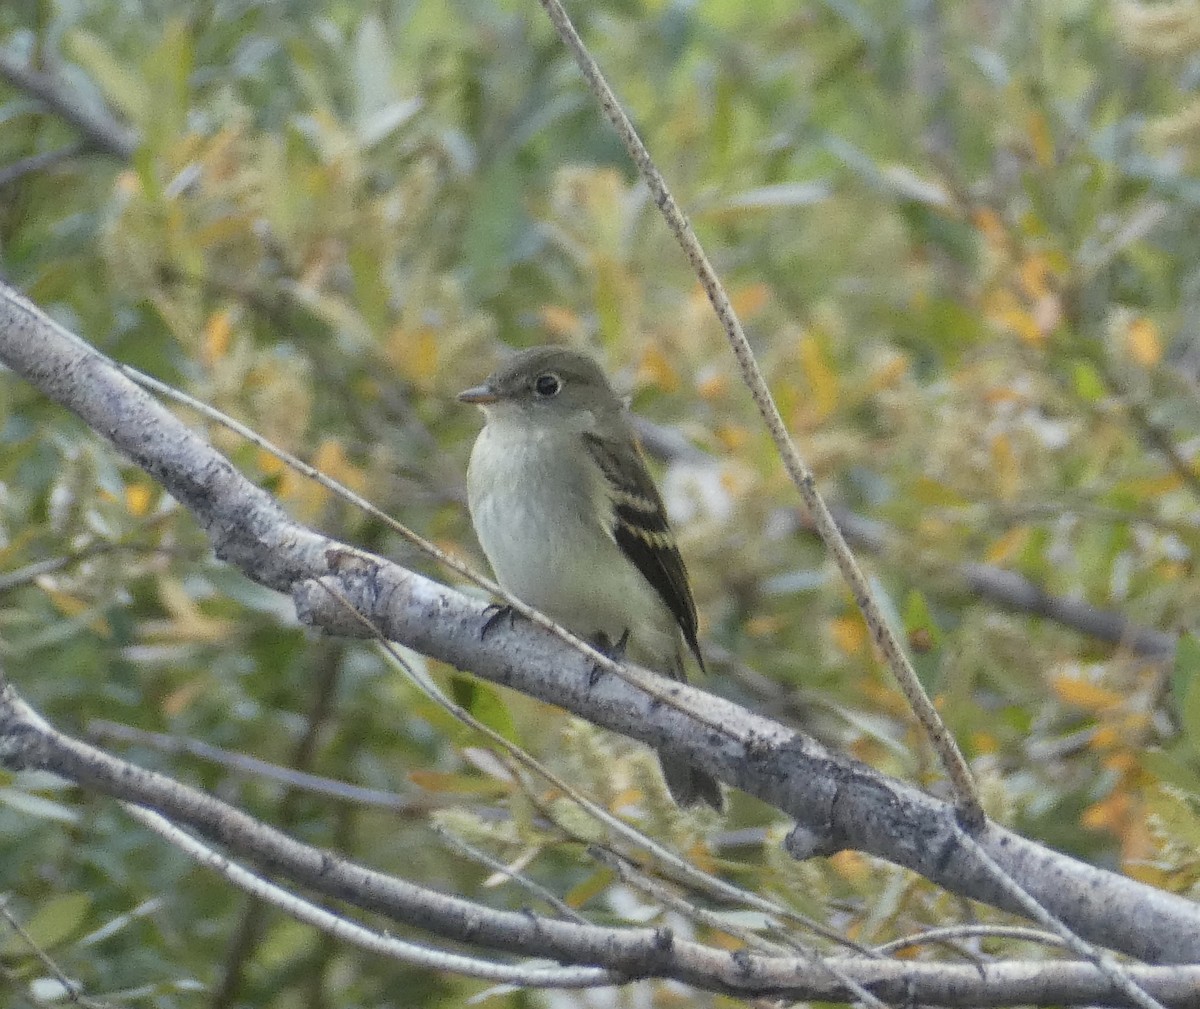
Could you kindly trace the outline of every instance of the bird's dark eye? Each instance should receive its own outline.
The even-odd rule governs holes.
[[[534,388],[537,394],[542,397],[549,398],[555,396],[560,392],[562,385],[560,378],[556,375],[552,373],[546,373],[537,377],[534,383]]]

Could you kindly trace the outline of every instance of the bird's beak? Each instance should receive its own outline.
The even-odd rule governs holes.
[[[475,387],[469,388],[459,393],[457,398],[460,402],[477,405],[495,404],[499,398],[486,383]]]

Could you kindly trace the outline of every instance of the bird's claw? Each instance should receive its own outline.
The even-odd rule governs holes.
[[[484,610],[485,618],[480,633],[480,641],[484,640],[487,636],[502,620],[507,619],[511,628],[516,616],[514,608],[510,605],[493,603],[488,605]]]
[[[620,663],[623,659],[627,648],[630,636],[629,628],[626,628],[616,643],[612,643],[605,632],[598,632],[593,639],[594,647],[612,661]],[[588,687],[594,686],[602,674],[603,670],[599,664],[593,664],[589,676]]]

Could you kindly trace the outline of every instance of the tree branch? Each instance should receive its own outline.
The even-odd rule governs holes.
[[[814,962],[810,957],[770,956],[744,950],[730,952],[675,938],[669,929],[609,928],[499,910],[393,878],[300,843],[216,799],[165,777],[115,758],[53,729],[21,700],[12,686],[0,680],[0,764],[11,769],[37,768],[59,774],[83,786],[154,811],[311,890],[451,940],[572,965],[607,968],[627,980],[650,977],[670,978],[702,989],[744,996],[763,995],[809,1000],[848,1001],[860,987],[882,1001],[954,1006],[1003,1006],[1015,1004],[1081,1004],[1123,1006],[1130,1004],[1093,965],[1075,962],[1017,962],[977,965],[917,963],[867,957],[835,957]],[[1165,1006],[1200,1007],[1200,967],[1137,967],[1126,968],[1132,979]],[[227,867],[229,861],[216,853],[191,852],[215,868]],[[600,974],[562,974],[590,983]],[[179,844],[176,827],[160,831]]]
[[[666,685],[672,704],[663,704],[615,676],[605,675],[589,688],[590,661],[542,629],[523,623],[498,627],[482,642],[483,603],[395,565],[370,559],[296,524],[207,443],[123,375],[104,356],[52,322],[22,297],[0,286],[0,359],[109,439],[194,513],[220,554],[260,583],[293,593],[302,619],[346,635],[363,636],[363,626],[347,613],[337,594],[347,598],[389,637],[449,663],[567,709],[591,721],[657,747],[667,747],[795,818],[801,829],[792,836],[792,852],[804,858],[850,846],[907,867],[958,894],[1018,913],[1022,910],[964,842],[952,807],[738,706],[679,682]],[[1200,961],[1200,909],[1195,904],[1051,851],[990,823],[975,837],[982,850],[1050,912],[1083,937],[1146,961],[1174,963]]]
[[[81,133],[89,146],[104,153],[127,161],[136,150],[139,141],[135,132],[117,121],[107,113],[89,107],[79,94],[54,75],[34,69],[0,48],[0,76],[16,89],[30,95]]]

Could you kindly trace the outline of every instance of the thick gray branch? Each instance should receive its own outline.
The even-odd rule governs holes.
[[[0,287],[0,359],[114,443],[190,509],[212,538],[218,553],[261,583],[293,593],[303,618],[342,633],[362,633],[329,589],[341,593],[397,640],[484,677],[561,706],[589,720],[642,741],[686,755],[727,782],[774,805],[799,823],[791,848],[801,858],[850,846],[903,865],[962,896],[1017,911],[994,877],[969,854],[950,806],[733,704],[680,683],[666,685],[673,703],[657,702],[610,674],[590,688],[588,662],[570,648],[530,625],[502,626],[481,642],[482,603],[394,565],[363,563],[288,518],[266,494],[252,485],[215,450],[124,377],[107,359],[50,321],[24,299]],[[1200,963],[1200,909],[1193,903],[1084,864],[989,824],[975,836],[977,843],[1032,896],[1084,938],[1150,962]]]
[[[797,999],[846,1002],[856,997],[839,978],[849,978],[886,1002],[946,1006],[986,1006],[1076,1004],[1123,1006],[1127,1004],[1093,965],[1075,962],[1013,962],[979,965],[916,963],[861,957],[828,958],[829,971],[810,958],[724,951],[676,938],[667,929],[609,928],[496,909],[390,877],[303,844],[216,799],[155,772],[144,770],[54,730],[32,711],[0,675],[0,765],[13,769],[34,768],[51,771],[99,792],[155,810],[280,875],[324,895],[459,942],[572,964],[604,966],[630,979],[645,977],[672,978],[702,989],[741,995],[768,995]],[[1128,970],[1134,981],[1166,1006],[1200,1007],[1200,967],[1133,967]]]

